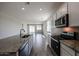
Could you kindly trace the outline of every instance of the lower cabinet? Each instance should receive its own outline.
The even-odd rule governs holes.
[[[29,43],[29,55],[30,55],[32,48],[32,39],[30,39],[28,45]]]
[[[22,56],[29,56],[31,52],[32,48],[32,38],[30,37],[21,47],[19,51],[19,55]]]
[[[61,56],[69,56],[71,54],[69,54],[65,51],[63,50],[65,49],[61,48]]]
[[[28,56],[29,54],[29,53],[28,49],[29,51],[28,46],[29,46],[28,43],[22,48],[21,48],[19,52],[20,56]]]
[[[61,56],[71,56],[65,49],[61,47]]]
[[[72,49],[61,43],[61,47],[60,52],[61,52],[61,56],[75,56],[75,51]]]

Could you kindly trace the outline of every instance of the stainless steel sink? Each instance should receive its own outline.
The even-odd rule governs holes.
[[[26,35],[22,36],[22,38],[26,38],[30,36],[31,35]]]

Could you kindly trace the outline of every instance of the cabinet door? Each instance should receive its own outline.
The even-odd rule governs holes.
[[[20,56],[28,56],[29,55],[28,48],[28,44],[26,44],[20,51]]]
[[[66,12],[68,11],[67,8],[68,3],[63,3],[61,8],[62,10],[62,16],[68,13]]]
[[[29,55],[30,55],[32,48],[32,37],[30,37],[29,42]]]
[[[67,14],[67,3],[63,3],[60,7],[57,12],[57,19],[66,14]]]
[[[60,7],[57,12],[57,19],[61,17],[62,15],[62,8]]]
[[[29,53],[28,50],[29,52],[28,46],[30,45],[27,44],[24,49],[25,55],[28,56],[29,54]]]
[[[61,56],[69,56],[71,55],[67,52],[65,50],[62,46],[61,49]]]
[[[61,43],[61,55],[68,56],[75,56],[75,51]]]
[[[68,7],[69,19],[69,25],[72,26],[79,26],[79,2],[70,2],[68,3]]]

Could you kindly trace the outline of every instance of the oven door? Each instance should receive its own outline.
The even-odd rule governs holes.
[[[52,38],[51,41],[51,46],[55,53],[59,56],[60,56],[60,42],[54,41],[56,40]]]

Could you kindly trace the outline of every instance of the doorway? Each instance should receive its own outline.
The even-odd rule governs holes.
[[[28,29],[27,27],[28,31],[28,33],[31,34],[43,34],[43,25],[41,24],[29,24],[27,25]]]

